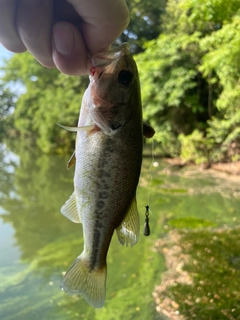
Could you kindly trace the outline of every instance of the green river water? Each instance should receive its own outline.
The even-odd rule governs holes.
[[[234,231],[240,224],[240,177],[206,171],[201,172],[195,168],[180,169],[172,168],[166,163],[156,159],[150,171],[151,159],[144,159],[142,172],[137,195],[141,226],[141,235],[138,244],[132,248],[120,246],[115,234],[112,240],[108,255],[107,293],[105,306],[99,310],[91,308],[81,296],[78,300],[66,296],[59,288],[62,273],[68,269],[74,260],[82,251],[83,243],[81,225],[72,223],[59,213],[59,209],[72,193],[74,169],[66,171],[67,156],[45,155],[27,150],[24,146],[19,145],[14,153],[9,151],[5,145],[0,145],[0,312],[0,320],[59,320],[82,319],[92,320],[131,319],[167,319],[157,311],[152,293],[157,285],[161,284],[161,277],[166,268],[164,256],[154,247],[157,240],[168,235],[169,230],[205,231],[201,235],[206,238],[205,230],[220,228]],[[148,196],[151,211],[150,218],[151,235],[147,238],[142,235],[145,207],[148,203]],[[228,317],[222,312],[220,317],[214,319],[240,319],[240,313]],[[234,253],[236,269],[240,269],[238,254]],[[209,315],[205,317],[198,316],[194,319],[212,319]],[[229,279],[239,283],[239,274],[236,279]],[[206,258],[205,263],[210,264]],[[239,294],[236,298],[240,301]],[[192,318],[186,315],[186,319]]]

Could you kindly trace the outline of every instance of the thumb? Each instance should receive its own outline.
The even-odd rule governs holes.
[[[63,73],[70,75],[82,75],[88,73],[87,66],[87,51],[85,43],[81,34],[75,26],[70,23],[66,22],[57,22],[53,27],[53,37],[52,41],[53,49],[53,60],[57,68]]]

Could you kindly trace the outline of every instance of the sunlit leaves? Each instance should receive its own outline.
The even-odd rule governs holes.
[[[7,88],[0,84],[0,141],[4,135],[8,133],[9,134],[11,129],[12,123],[12,119],[10,116],[14,109],[15,105],[15,101],[16,97],[14,93],[13,93]]]
[[[141,52],[143,50],[143,46],[144,42],[154,39],[158,36],[161,30],[162,15],[165,11],[166,0],[154,0],[156,1],[148,0],[126,0],[126,3],[129,9],[130,15],[130,21],[129,25],[122,35],[121,35],[119,40],[123,42],[129,42],[133,53]]]
[[[53,69],[47,69],[41,66],[30,54],[25,53],[13,56],[6,65],[4,69],[5,75],[3,79],[4,82],[18,83],[20,82],[25,92],[19,98],[16,103],[16,108],[14,114],[14,127],[19,131],[22,138],[28,138],[35,143],[45,152],[62,152],[73,148],[75,136],[57,127],[57,123],[73,126],[77,124],[82,95],[87,85],[88,81],[86,77],[72,77],[64,75]]]
[[[232,16],[236,14],[240,7],[240,0],[200,0],[202,1],[196,0],[181,0],[179,2],[181,7],[188,12],[188,18],[191,23],[195,23],[202,27],[207,24],[209,28],[211,21],[213,30],[220,27],[224,23],[229,20]]]
[[[204,162],[236,160],[240,142],[238,132],[240,113],[239,109],[240,97],[240,84],[239,80],[240,68],[240,0],[225,1],[219,0],[193,0],[177,1],[169,0],[166,7],[166,14],[162,17],[163,25],[163,32],[156,40],[146,43],[145,52],[137,56],[141,80],[144,111],[144,116],[151,121],[158,131],[163,131],[167,122],[171,129],[167,131],[170,146],[174,140],[177,148],[176,136],[182,134],[177,141],[181,143],[182,156],[186,159],[200,163]],[[162,135],[157,133],[156,138]]]
[[[240,69],[240,0],[173,0],[143,1],[136,0],[127,2],[131,16],[131,23],[117,42],[129,41],[132,51],[141,54],[135,55],[138,65],[142,89],[143,111],[144,119],[150,121],[156,131],[155,139],[161,143],[159,149],[164,156],[176,156],[181,148],[183,154],[188,153],[188,159],[198,162],[227,161],[236,160],[240,151],[240,141],[238,130],[240,123],[240,83],[239,79]],[[41,67],[29,54],[15,55],[6,65],[4,83],[20,83],[27,90],[17,101],[14,116],[14,127],[20,132],[22,137],[36,141],[37,145],[45,152],[63,152],[70,149],[76,136],[64,131],[55,125],[59,122],[66,125],[75,125],[78,117],[82,94],[86,87],[88,80],[81,78],[64,76],[55,70],[51,70]]]

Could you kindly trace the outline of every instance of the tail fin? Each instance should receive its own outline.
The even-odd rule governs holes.
[[[62,280],[60,288],[70,295],[82,295],[89,304],[90,305],[95,308],[102,308],[104,304],[105,300],[106,290],[106,265],[104,268],[96,270],[89,270],[88,266],[88,262],[81,254],[74,262],[70,269],[67,272]]]

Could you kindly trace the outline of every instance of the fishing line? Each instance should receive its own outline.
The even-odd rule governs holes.
[[[148,185],[148,190],[147,205],[145,206],[146,210],[145,215],[145,222],[144,226],[143,233],[145,236],[149,236],[150,234],[149,217],[149,213],[151,213],[150,206],[150,196],[151,192],[150,189],[152,181],[152,169],[154,162],[154,140],[152,140],[151,149],[151,155],[152,159],[151,160],[151,164],[149,169],[149,173],[150,177]]]
[[[151,149],[151,164],[149,168],[149,173],[150,177],[148,187],[149,192],[148,193],[147,204],[149,208],[150,205],[150,195],[151,193],[150,188],[152,181],[152,169],[154,162],[154,141],[152,138]]]

